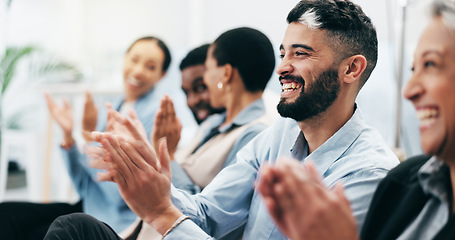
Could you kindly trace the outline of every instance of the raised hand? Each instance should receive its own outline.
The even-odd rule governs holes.
[[[85,94],[86,100],[85,98],[84,110],[82,120],[82,134],[87,143],[88,142],[92,141],[91,136],[91,132],[95,131],[97,123],[98,114],[98,110],[93,100],[93,98],[90,92],[86,91]]]
[[[68,147],[68,148],[74,145],[75,141],[72,136],[73,124],[73,119],[72,112],[71,108],[68,103],[64,98],[63,102],[63,106],[61,106],[54,101],[48,93],[44,93],[50,114],[54,120],[58,123],[61,128],[63,132],[63,142],[62,146]]]
[[[257,184],[257,188],[263,197],[270,214],[282,232],[288,237],[293,240],[306,239],[358,239],[356,228],[356,223],[351,211],[349,202],[344,195],[342,185],[338,183],[334,189],[329,189],[322,183],[321,178],[317,172],[313,163],[307,163],[306,167],[302,165],[297,161],[288,159],[280,159],[274,167],[266,165],[261,168],[261,177]]]
[[[164,96],[161,101],[160,109],[158,111],[156,115],[154,125],[151,136],[151,141],[155,149],[159,149],[158,146],[158,140],[164,137],[166,137],[168,145],[168,151],[170,155],[171,159],[174,159],[174,154],[177,148],[178,143],[181,135],[182,125],[179,119],[176,115],[172,100],[169,96],[165,95]]]

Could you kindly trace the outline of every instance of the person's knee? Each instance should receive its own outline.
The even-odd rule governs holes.
[[[80,213],[72,213],[74,214],[63,215],[56,218],[51,225],[48,230],[45,239],[64,239],[70,236],[74,239],[79,239],[79,229],[84,229],[80,227],[82,227],[89,221],[86,219],[94,218],[88,215]]]
[[[48,231],[45,238],[46,240],[67,239],[115,239],[117,236],[115,232],[109,227],[95,218],[89,215],[82,213],[71,213],[73,214],[64,215],[59,217],[53,222]]]
[[[62,215],[64,216],[60,216],[53,222],[56,224],[58,224],[62,226],[77,226],[86,225],[96,219],[91,216],[83,213],[71,213],[73,214]]]

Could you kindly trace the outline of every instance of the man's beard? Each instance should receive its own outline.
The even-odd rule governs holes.
[[[277,108],[278,111],[281,116],[291,118],[297,121],[303,121],[318,115],[327,110],[327,108],[331,106],[338,96],[340,88],[340,84],[338,81],[338,72],[332,68],[320,74],[320,76],[313,82],[308,87],[307,91],[305,91],[305,83],[303,78],[295,76],[285,77],[281,79],[291,79],[297,81],[302,84],[301,92],[297,99],[292,103],[286,103],[286,98],[281,98]]]

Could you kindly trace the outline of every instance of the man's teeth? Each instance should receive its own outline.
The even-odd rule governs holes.
[[[297,90],[298,89],[302,86],[301,84],[293,83],[284,83],[282,86],[282,91],[286,92],[291,91]]]
[[[417,111],[417,117],[420,121],[420,125],[423,126],[427,126],[433,123],[439,115],[439,114],[438,110],[434,109],[423,109]]]

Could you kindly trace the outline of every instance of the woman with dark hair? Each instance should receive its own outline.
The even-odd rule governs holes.
[[[61,150],[69,175],[76,190],[81,200],[77,204],[59,203],[44,204],[23,202],[9,202],[0,204],[0,236],[5,239],[42,239],[53,220],[61,215],[77,212],[84,212],[109,223],[115,231],[121,231],[134,221],[136,216],[128,207],[120,195],[116,185],[110,183],[100,182],[95,178],[99,171],[89,166],[87,156],[79,151],[73,135],[73,118],[70,106],[65,102],[62,107],[54,101],[47,93],[46,98],[51,115],[61,127],[63,134],[63,140],[61,144]],[[124,96],[116,102],[112,103],[112,107],[122,113],[127,113],[134,109],[149,135],[154,124],[155,115],[160,106],[160,100],[164,93],[160,81],[166,75],[171,59],[170,52],[164,42],[155,37],[144,37],[135,41],[128,49],[124,57],[123,71],[124,91]],[[91,141],[90,132],[95,130],[104,132],[112,130],[106,116],[106,109],[97,109],[91,95],[87,91],[82,122],[83,136],[87,143]],[[186,110],[185,116],[191,116],[184,103],[176,105],[177,111]]]

